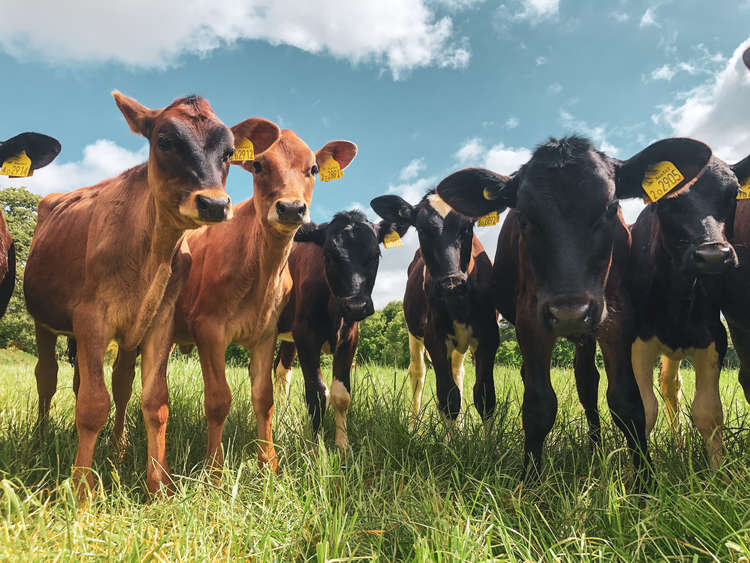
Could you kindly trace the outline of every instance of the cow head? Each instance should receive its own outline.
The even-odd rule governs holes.
[[[616,229],[623,226],[618,199],[643,197],[647,195],[642,185],[648,171],[659,162],[670,161],[679,169],[684,178],[669,190],[670,194],[680,190],[700,173],[710,157],[710,150],[705,144],[689,139],[669,139],[657,142],[626,161],[617,160],[595,149],[587,139],[574,136],[561,139],[552,139],[537,148],[529,161],[510,179],[482,169],[466,169],[450,175],[438,185],[437,191],[452,207],[471,217],[479,217],[491,211],[501,211],[509,207],[517,209],[523,252],[537,282],[536,314],[543,326],[558,337],[594,332],[606,315],[605,287],[610,270]]]
[[[16,156],[24,151],[31,161],[30,169],[33,170],[41,168],[52,162],[61,150],[61,146],[58,140],[52,137],[37,133],[28,132],[20,134],[0,143],[0,164],[9,158]]]
[[[435,192],[431,191],[414,207],[397,195],[384,195],[371,200],[371,206],[382,219],[392,222],[405,221],[416,228],[422,254],[427,270],[424,281],[427,295],[441,302],[453,311],[465,311],[468,297],[468,272],[471,259],[474,221],[464,215],[457,213]]]
[[[386,235],[394,231],[402,236],[408,228],[408,222],[392,223],[385,221],[378,223],[372,223],[359,211],[347,211],[336,214],[330,222],[317,225],[310,223],[303,225],[295,235],[294,240],[300,242],[312,242],[322,247],[327,283],[336,301],[338,313],[348,322],[360,321],[373,313],[374,309],[371,295],[376,278],[380,256],[379,245]]]
[[[116,91],[112,95],[133,132],[143,135],[149,140],[148,181],[160,210],[171,219],[176,228],[184,229],[223,221],[232,217],[231,200],[224,189],[230,160],[234,151],[234,139],[232,133],[217,117],[206,100],[196,96],[181,97],[163,109],[150,109]],[[257,152],[261,152],[276,141],[279,135],[278,126],[263,120],[257,120],[252,133]]]
[[[331,141],[315,153],[292,131],[285,128],[276,144],[263,154],[250,161],[232,161],[252,173],[254,178],[254,188],[253,201],[259,218],[276,233],[282,236],[291,237],[300,225],[309,222],[309,207],[312,197],[316,174],[327,161],[334,159],[342,170],[354,159],[357,149],[355,144],[348,141]],[[238,133],[234,127],[236,138]]]
[[[659,222],[661,242],[672,261],[683,273],[692,278],[697,275],[720,274],[737,265],[737,256],[727,237],[731,235],[739,185],[737,177],[730,166],[711,156],[704,169],[691,183],[671,197],[665,197],[654,204]],[[742,163],[738,163],[738,174],[741,174]]]

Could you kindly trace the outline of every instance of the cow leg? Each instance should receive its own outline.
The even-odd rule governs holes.
[[[750,404],[750,330],[746,329],[741,323],[738,323],[727,317],[727,322],[735,349],[740,360],[740,367],[738,377],[739,382],[743,389],[746,400]]]
[[[549,334],[519,323],[516,328],[517,336],[523,359],[522,373],[524,386],[524,393],[522,407],[522,421],[525,434],[524,449],[524,480],[536,478],[541,470],[543,444],[555,421],[558,406],[557,397],[551,384],[550,365],[555,338]],[[529,315],[522,318],[535,318]]]
[[[252,385],[252,400],[258,428],[259,452],[258,456],[260,465],[267,463],[273,471],[278,471],[278,462],[272,438],[273,398],[273,384],[271,378],[271,366],[273,362],[276,334],[274,333],[257,343],[251,351],[251,358],[249,368],[249,372]]]
[[[597,448],[601,443],[600,419],[597,402],[600,376],[595,363],[596,339],[587,337],[581,342],[576,344],[575,361],[575,367],[574,371],[578,396],[585,413],[589,429],[588,437],[592,448]]]
[[[722,439],[723,415],[722,405],[719,390],[719,382],[721,361],[716,343],[713,343],[706,348],[694,351],[696,390],[694,400],[692,404],[692,414],[694,422],[703,438],[709,462],[712,468],[717,469],[721,462],[723,456]]]
[[[342,336],[334,355],[333,368],[333,379],[330,392],[330,397],[335,417],[335,443],[338,448],[344,451],[350,450],[347,431],[347,416],[351,401],[350,390],[350,373],[358,342],[358,328],[356,324],[350,328],[345,325],[342,329]]]
[[[232,401],[231,391],[226,379],[225,362],[226,339],[224,331],[220,325],[203,323],[196,331],[196,341],[204,384],[204,406],[207,422],[207,443],[205,456],[207,467],[211,470],[219,470],[223,465],[222,437],[224,424],[230,410]]]
[[[87,492],[93,490],[94,480],[91,466],[96,442],[99,432],[106,422],[111,404],[109,393],[104,383],[103,370],[103,358],[111,336],[106,333],[103,321],[80,305],[73,314],[73,329],[76,336],[78,348],[77,361],[80,373],[80,385],[76,399],[75,414],[76,427],[78,434],[78,446],[72,474],[72,479],[79,494],[82,498]]]
[[[113,448],[118,456],[122,457],[127,444],[125,425],[127,406],[132,394],[132,388],[135,372],[135,366],[137,355],[137,349],[128,352],[120,347],[113,367],[112,378],[112,392],[115,405],[115,419],[112,440]]]
[[[412,420],[416,421],[421,409],[421,400],[424,387],[426,372],[426,367],[424,355],[425,351],[424,343],[410,333],[408,334],[409,341],[410,361],[408,369],[412,394]]]
[[[436,392],[438,407],[449,431],[447,439],[450,439],[450,433],[455,426],[455,422],[459,415],[461,406],[461,392],[454,379],[452,355],[447,347],[446,342],[437,335],[425,334],[425,344],[433,363],[436,379]]]
[[[679,425],[679,400],[682,383],[679,370],[681,361],[679,358],[672,359],[662,354],[659,369],[659,379],[660,391],[665,403],[665,409],[669,418],[672,431],[676,433]]]
[[[655,337],[646,342],[639,338],[632,343],[631,353],[632,367],[635,377],[645,412],[645,433],[648,438],[655,425],[658,412],[658,404],[653,385],[653,376],[654,366],[659,355],[660,347],[659,341]]]
[[[52,399],[56,391],[58,367],[55,349],[57,339],[56,335],[39,324],[35,323],[36,342],[38,351],[38,359],[35,369],[35,375],[39,400],[38,407],[38,422],[39,428],[43,428],[46,424]]]
[[[493,374],[494,368],[494,361],[499,341],[496,328],[493,335],[490,329],[483,337],[473,354],[475,365],[476,378],[473,392],[474,404],[483,422],[485,437],[489,434],[491,419],[495,411],[496,403],[496,397]]]
[[[292,375],[292,366],[294,359],[297,354],[296,346],[293,342],[281,341],[274,365],[274,394],[275,400],[281,404],[287,403],[289,395]]]
[[[329,390],[323,379],[320,366],[320,347],[319,343],[306,341],[298,343],[299,362],[303,374],[305,390],[305,398],[311,420],[313,435],[317,435],[320,429],[329,398]]]

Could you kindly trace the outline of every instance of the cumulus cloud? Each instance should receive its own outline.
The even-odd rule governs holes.
[[[478,137],[466,141],[459,149],[456,154],[456,159],[461,166],[472,166],[485,167],[498,173],[508,175],[513,173],[531,158],[531,151],[523,146],[519,148],[507,147],[502,143],[487,147]]]
[[[529,21],[532,23],[537,23],[543,20],[551,18],[557,15],[559,11],[559,0],[521,0],[521,11],[516,14],[516,18]]]
[[[55,161],[44,168],[35,171],[33,177],[25,178],[7,179],[10,185],[17,186],[24,186],[35,194],[44,195],[54,192],[63,192],[95,184],[101,180],[115,176],[125,170],[146,161],[148,157],[148,144],[136,151],[130,151],[107,139],[100,139],[84,148],[81,160],[63,163]]]
[[[400,172],[399,177],[401,181],[407,181],[417,177],[421,171],[425,169],[425,164],[423,158],[416,158],[407,164]]]
[[[693,76],[701,74],[713,75],[725,65],[727,59],[720,53],[713,53],[703,44],[697,44],[693,49],[693,55],[690,59],[680,61],[670,64],[665,64],[653,70],[648,76],[652,80],[662,80],[669,81],[679,73],[683,73]],[[643,81],[647,81],[645,77]]]
[[[356,63],[370,62],[388,67],[396,79],[413,68],[432,66],[445,67],[463,67],[469,62],[470,55],[466,39],[455,36],[451,17],[438,17],[430,0],[382,0],[375,2],[364,0],[321,0],[306,3],[293,0],[232,0],[228,2],[216,2],[212,0],[162,0],[156,3],[149,0],[70,0],[66,2],[46,2],[42,11],[37,4],[18,2],[13,5],[13,16],[0,19],[0,49],[20,60],[31,58],[42,59],[51,63],[98,63],[115,62],[134,67],[162,68],[177,64],[183,54],[205,55],[219,47],[243,40],[259,40],[292,46],[311,53],[324,53]],[[466,8],[476,2],[471,0],[441,0],[454,10]],[[546,4],[550,0],[532,0]]]
[[[669,81],[673,78],[676,73],[676,71],[667,64],[666,64],[654,70],[650,74],[651,80],[664,80]]]
[[[640,20],[639,27],[643,28],[648,27],[662,27],[656,20],[655,7],[651,6],[652,7],[647,8]]]
[[[678,95],[676,103],[662,106],[652,117],[657,124],[667,124],[674,135],[694,137],[708,142],[720,158],[733,162],[745,157],[750,150],[750,73],[742,61],[742,53],[750,44],[750,38],[739,45],[727,62],[704,83],[688,91]]]
[[[591,125],[587,122],[577,118],[566,110],[561,110],[560,115],[561,124],[572,133],[579,133],[585,135],[602,151],[612,156],[616,156],[619,152],[619,148],[615,146],[608,140],[609,132],[606,125]]]

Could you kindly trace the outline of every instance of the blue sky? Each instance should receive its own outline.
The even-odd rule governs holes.
[[[382,0],[375,2],[319,0],[312,4],[285,0],[181,1],[112,1],[74,0],[63,3],[11,3],[15,17],[0,21],[0,73],[14,85],[4,90],[3,139],[29,129],[51,134],[60,140],[64,149],[54,164],[27,180],[0,179],[0,187],[25,184],[38,193],[74,189],[108,177],[145,159],[145,141],[129,132],[109,93],[116,88],[151,107],[162,107],[181,94],[196,93],[206,97],[228,126],[252,116],[262,116],[294,130],[315,150],[334,138],[356,141],[360,152],[340,181],[317,185],[312,208],[312,219],[320,223],[340,209],[367,205],[372,197],[392,191],[413,202],[442,176],[464,165],[481,165],[511,174],[547,136],[576,132],[588,135],[606,152],[624,159],[661,136],[688,135],[708,141],[719,156],[731,162],[750,153],[750,79],[738,59],[739,48],[748,43],[750,1],[532,0]],[[412,232],[401,249],[384,251],[375,297],[377,306],[402,295],[406,268],[417,244]],[[227,187],[235,202],[251,196],[250,176],[240,169],[232,169]],[[499,227],[481,229],[481,237],[492,256]],[[626,207],[630,216],[638,212],[637,202]]]

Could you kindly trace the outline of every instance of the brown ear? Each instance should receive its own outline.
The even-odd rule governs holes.
[[[249,118],[231,128],[235,138],[235,143],[237,143],[242,139],[249,139],[252,143],[255,156],[260,155],[274,144],[279,138],[281,134],[279,127],[275,124],[267,120],[260,118]],[[232,160],[232,164],[242,165],[243,160]]]
[[[160,110],[153,110],[141,104],[134,99],[126,96],[115,90],[112,94],[118,107],[124,116],[130,128],[134,133],[143,135],[145,138],[150,138],[154,122]]]
[[[337,161],[342,170],[349,165],[356,155],[357,151],[357,147],[354,143],[347,141],[332,141],[316,152],[316,161],[319,167],[331,157]]]

